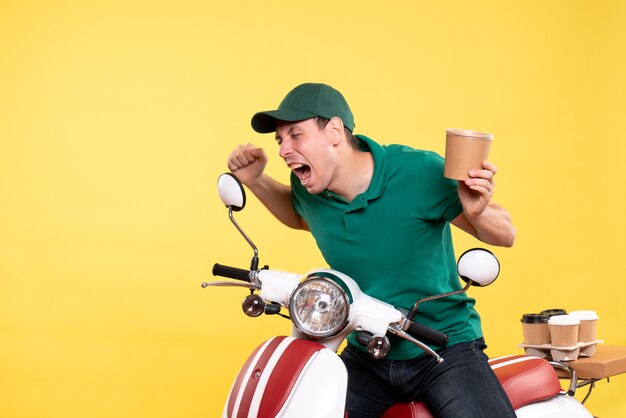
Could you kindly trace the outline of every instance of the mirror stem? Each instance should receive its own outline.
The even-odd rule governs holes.
[[[231,221],[236,228],[245,239],[252,248],[254,252],[254,255],[251,262],[251,266],[250,271],[257,271],[258,267],[258,251],[255,245],[238,224],[235,220],[233,216],[233,211],[232,206],[228,206],[228,214]]]
[[[413,320],[417,312],[420,303],[441,298],[458,294],[466,292],[472,285],[473,281],[469,280],[463,289],[458,290],[438,295],[426,297],[418,300],[408,313],[406,319]]]

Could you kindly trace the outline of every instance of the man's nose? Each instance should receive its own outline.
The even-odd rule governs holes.
[[[285,158],[292,152],[292,148],[288,141],[282,141],[279,148],[279,155],[281,158]]]

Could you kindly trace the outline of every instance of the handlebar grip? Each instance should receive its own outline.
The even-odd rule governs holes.
[[[448,341],[448,335],[431,328],[425,326],[418,323],[413,322],[413,324],[405,331],[415,338],[419,339],[427,344],[433,344],[439,346],[445,346]]]
[[[219,276],[250,282],[249,270],[242,269],[234,267],[227,266],[216,263],[213,267],[212,272],[213,276]]]
[[[356,340],[359,344],[363,346],[367,346],[370,340],[373,336],[373,334],[367,331],[361,331],[356,334]]]

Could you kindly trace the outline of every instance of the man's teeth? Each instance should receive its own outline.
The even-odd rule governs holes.
[[[298,163],[294,163],[289,165],[289,166],[292,171],[296,171],[305,166],[305,164]],[[300,179],[302,185],[305,186],[309,182],[310,178],[307,177],[306,179],[302,178],[303,173],[299,171],[296,173]]]

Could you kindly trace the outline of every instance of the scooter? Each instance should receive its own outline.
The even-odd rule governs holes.
[[[231,222],[252,248],[254,253],[248,270],[215,263],[212,274],[237,280],[202,283],[202,287],[227,286],[243,287],[251,290],[241,304],[247,316],[280,315],[292,321],[292,336],[278,336],[261,343],[246,360],[232,386],[222,414],[222,418],[317,417],[346,417],[345,404],[348,375],[337,351],[344,339],[352,332],[357,332],[357,340],[374,359],[384,358],[390,349],[389,335],[394,335],[417,345],[438,364],[446,360],[429,346],[446,346],[448,335],[412,321],[421,303],[467,291],[472,286],[484,287],[494,282],[500,273],[499,261],[490,251],[478,248],[467,251],[459,257],[457,267],[459,276],[465,283],[464,289],[420,299],[410,310],[403,310],[369,296],[361,291],[356,281],[341,272],[330,269],[315,269],[304,275],[259,267],[258,249],[235,220],[233,213],[243,209],[246,202],[245,190],[239,180],[229,172],[218,177],[218,193],[228,212]],[[514,355],[489,360],[491,366],[511,401],[518,417],[591,418],[591,414],[573,397],[577,387],[577,376],[572,368],[564,364],[530,356]],[[433,417],[421,402],[395,403],[382,418]],[[562,390],[555,368],[569,376],[570,384],[567,390]]]

